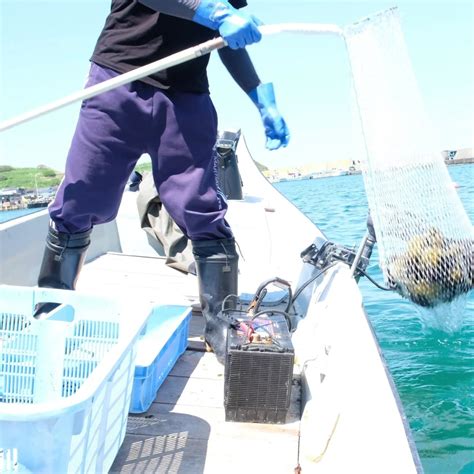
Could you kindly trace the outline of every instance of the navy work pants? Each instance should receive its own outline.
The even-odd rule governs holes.
[[[50,216],[59,231],[69,233],[83,232],[95,225],[113,220],[117,214],[124,188],[141,154],[147,153],[151,156],[155,184],[161,200],[171,216],[187,237],[193,240],[219,239],[233,237],[225,216],[227,205],[217,186],[217,168],[214,147],[217,135],[217,116],[209,94],[196,94],[162,90],[139,81],[135,81],[86,100],[82,104],[77,126],[67,159],[65,174],[54,201],[49,208]],[[117,75],[114,71],[92,63],[87,86],[101,82]]]

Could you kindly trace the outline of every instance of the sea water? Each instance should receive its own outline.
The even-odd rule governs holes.
[[[14,219],[30,214],[44,210],[44,208],[32,208],[30,209],[26,208],[24,209],[0,211],[0,223],[7,222]]]
[[[466,304],[459,308],[461,322],[455,331],[442,331],[435,329],[436,324],[430,325],[430,320],[420,315],[414,304],[395,293],[378,289],[366,279],[361,278],[359,285],[362,292],[365,306],[400,396],[426,474],[474,474],[474,290],[469,294]],[[325,234],[330,241],[356,248],[365,234],[368,208],[362,175],[274,183],[275,187],[309,217]],[[474,223],[474,165],[455,165],[448,168],[464,206]],[[368,273],[379,282],[383,284],[383,276],[378,264],[377,248],[375,248]]]

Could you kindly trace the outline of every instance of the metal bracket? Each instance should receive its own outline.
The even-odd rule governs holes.
[[[336,244],[327,240],[319,249],[315,244],[312,244],[304,250],[302,251],[300,255],[304,263],[308,263],[313,265],[317,268],[321,270],[334,263],[339,262],[346,263],[350,268],[353,264],[357,255],[357,251],[351,248]],[[369,258],[361,255],[356,268],[356,274],[360,274],[359,270],[365,271],[369,263]]]

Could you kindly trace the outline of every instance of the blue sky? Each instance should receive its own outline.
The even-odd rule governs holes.
[[[342,38],[326,36],[303,36],[285,34],[266,37],[258,44],[248,48],[262,82],[274,82],[279,107],[290,128],[291,140],[288,148],[272,152],[265,151],[263,129],[257,111],[251,102],[234,83],[220,62],[216,52],[212,55],[209,70],[212,97],[218,111],[221,128],[242,128],[255,159],[272,168],[296,166],[315,161],[356,158],[352,142],[354,128],[350,74],[348,57]],[[454,149],[474,146],[474,8],[470,1],[372,1],[368,2],[249,0],[249,9],[266,23],[300,22],[334,23],[343,26],[390,7],[398,6],[406,43],[425,106],[434,126],[440,149]],[[6,119],[64,96],[83,87],[89,66],[88,61],[110,6],[110,0],[0,0],[0,119]],[[45,164],[62,171],[80,106],[76,104],[0,134],[0,163],[21,167]]]

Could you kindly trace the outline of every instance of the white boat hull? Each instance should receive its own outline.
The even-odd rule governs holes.
[[[287,425],[273,426],[224,422],[222,402],[222,367],[208,362],[213,355],[188,351],[177,366],[182,373],[172,373],[154,404],[156,426],[166,427],[166,420],[186,420],[206,424],[207,430],[197,432],[196,425],[180,425],[182,430],[194,435],[183,444],[184,459],[178,472],[259,472],[288,473],[299,464],[303,473],[421,473],[420,464],[399,399],[363,306],[361,294],[347,266],[340,263],[303,291],[297,301],[298,312],[302,315],[292,336],[295,349],[295,377],[301,390],[301,400],[293,400],[298,405],[301,401],[301,420],[291,416]],[[277,276],[289,281],[294,289],[316,273],[316,268],[300,259],[300,252],[315,241],[322,241],[324,237],[311,221],[267,182],[258,170],[242,138],[237,151],[245,199],[229,202],[228,216],[241,251],[239,287],[243,293],[253,293],[262,281]],[[79,279],[78,291],[106,294],[128,294],[132,298],[144,298],[161,303],[192,304],[198,302],[196,278],[170,269],[149,245],[146,235],[140,227],[135,201],[137,193],[125,192],[118,218],[112,223],[95,228],[87,263]],[[34,286],[41,260],[48,219],[46,210],[0,225],[1,272],[0,284]],[[166,432],[155,427],[144,431],[130,429],[113,469],[143,462],[142,458],[130,458],[136,440],[143,450],[148,440],[157,448],[157,443],[183,439],[183,434]],[[202,318],[198,318],[189,348],[196,348],[202,342],[196,332],[202,331]],[[163,399],[166,393],[174,394],[174,407],[163,414],[163,409],[172,402]],[[149,462],[160,457],[157,450],[147,458]],[[201,361],[188,370],[193,357]],[[198,374],[204,364],[206,371],[204,378]],[[183,376],[189,381],[188,392],[183,384]],[[130,417],[129,425],[133,427],[137,417]]]

